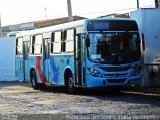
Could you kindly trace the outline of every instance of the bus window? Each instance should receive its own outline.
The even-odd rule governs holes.
[[[74,30],[73,29],[71,30],[67,30],[67,35],[65,43],[66,41],[66,47],[65,52],[73,52],[74,46],[73,42],[74,38]]]
[[[54,37],[53,47],[50,48],[54,49],[50,51],[53,51],[53,53],[60,53],[61,51],[61,32],[55,32]],[[53,38],[52,39],[53,41]]]
[[[35,42],[35,36],[33,36],[31,37],[30,46],[30,54],[33,54],[34,52],[34,47],[33,46]]]
[[[53,53],[53,49],[54,39],[55,38],[54,35],[56,34],[52,33],[51,38],[51,53]]]
[[[32,54],[39,55],[42,53],[42,35],[37,35],[34,37],[33,35],[32,44]]]
[[[18,38],[16,41],[16,55],[21,54],[22,54],[22,43],[23,39],[22,38]]]
[[[66,41],[67,37],[66,39],[67,35],[67,31],[66,30],[62,32],[63,36],[62,34],[62,42],[61,51],[64,52],[66,51]]]

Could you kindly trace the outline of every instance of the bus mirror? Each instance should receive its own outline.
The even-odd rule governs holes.
[[[142,46],[144,52],[145,50],[145,42],[144,37],[144,33],[141,34],[142,42]]]
[[[86,40],[86,47],[90,47],[90,38],[87,37]]]

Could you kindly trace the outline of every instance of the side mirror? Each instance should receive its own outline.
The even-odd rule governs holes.
[[[145,50],[145,42],[144,33],[141,34],[142,42],[142,46],[144,52]]]
[[[90,47],[90,38],[86,37],[88,38],[85,39],[86,47]]]

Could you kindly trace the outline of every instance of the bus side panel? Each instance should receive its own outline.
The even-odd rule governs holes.
[[[58,79],[59,65],[59,56],[53,56],[55,57],[51,56],[50,57],[50,75],[51,73],[50,78],[51,76],[50,80],[51,79],[50,83],[53,84],[58,84],[59,79]]]
[[[50,82],[51,81],[50,77],[51,79],[50,75],[51,77],[50,66],[49,67],[50,60],[48,59],[44,60],[46,61],[42,61],[44,62],[43,65],[43,69],[45,77],[45,79],[44,77],[45,81]]]
[[[50,59],[51,75],[50,75],[52,80],[51,83],[52,84],[60,85],[64,85],[65,81],[64,83],[64,73],[67,68],[71,70],[73,72],[74,70],[74,56],[72,55],[54,55],[56,56],[51,56]],[[73,74],[75,73],[71,73]]]
[[[30,69],[33,68],[35,70],[36,74],[37,82],[40,83],[44,83],[46,79],[43,71],[42,57],[40,56],[30,56],[29,65],[30,63]]]
[[[15,59],[16,66],[15,67],[16,71],[16,75],[20,80],[24,80],[24,75],[23,66],[24,68],[23,63],[23,56],[21,55],[16,55],[16,61]]]

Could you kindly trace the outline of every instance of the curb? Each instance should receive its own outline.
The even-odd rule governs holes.
[[[139,87],[135,86],[133,87],[126,87],[123,89],[124,91],[137,92],[147,93],[152,94],[160,94],[160,87],[143,87],[137,86]]]

